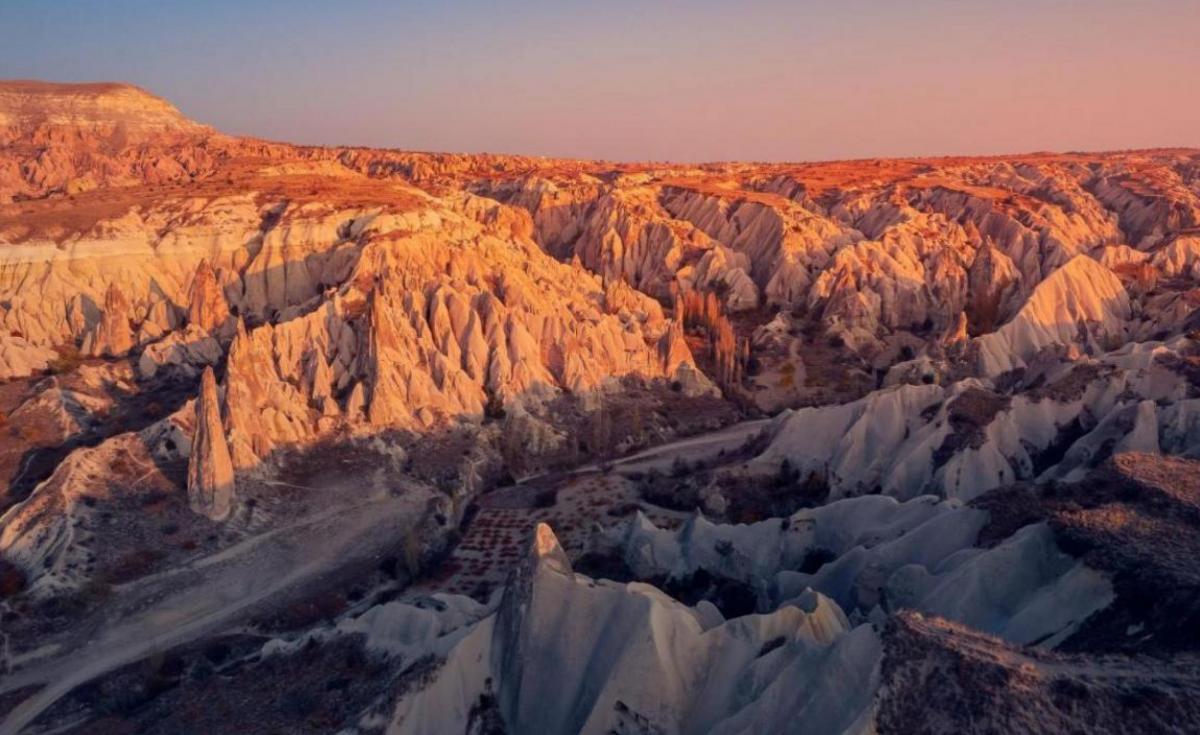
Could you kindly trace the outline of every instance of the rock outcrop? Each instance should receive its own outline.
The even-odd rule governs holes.
[[[1164,275],[1170,277],[1187,277],[1194,281],[1200,281],[1200,236],[1177,237],[1169,244],[1154,254],[1151,259],[1152,264]]]
[[[1021,296],[1020,284],[1021,276],[1012,260],[990,242],[985,242],[975,255],[968,270],[968,291],[970,298],[965,311],[968,321],[977,333],[988,333],[1007,320],[1018,303]]]
[[[1110,730],[1196,729],[1196,467],[1165,455],[1200,456],[1200,151],[1178,150],[780,164],[663,165],[286,145],[220,135],[136,87],[0,82],[0,382],[0,482],[0,596],[6,597],[0,667],[13,680],[0,730],[98,728],[92,717],[119,710],[129,730],[248,729],[291,731],[315,726],[408,733],[752,733],[1002,729],[1089,729],[1095,711]],[[252,609],[256,629],[289,631],[265,643],[236,635],[211,648],[203,636],[241,623]],[[145,687],[135,662],[152,644],[171,647],[173,660]],[[363,594],[394,575],[404,594],[379,605]],[[296,691],[282,707],[262,709],[256,698],[283,685]],[[96,699],[134,685],[138,708]],[[239,652],[212,677],[213,655],[225,644]],[[737,416],[778,410],[776,418],[726,425]],[[514,542],[533,526],[523,557]]]
[[[189,504],[195,512],[216,521],[225,520],[231,513],[235,488],[234,469],[221,416],[221,404],[213,371],[210,366],[202,373],[200,393],[195,403],[195,423],[188,465],[187,489]]]
[[[105,293],[102,315],[94,330],[84,338],[82,352],[86,355],[98,357],[121,357],[126,355],[134,345],[134,338],[130,323],[131,319],[129,302],[117,283],[112,281]]]
[[[207,260],[202,260],[195,271],[189,291],[187,314],[188,323],[206,334],[217,333],[226,325],[230,317],[229,306],[215,273]]]
[[[440,666],[411,683],[409,693],[398,701],[388,731],[394,735],[469,730],[475,701],[495,701],[496,714],[508,729],[519,732],[600,733],[619,731],[702,733],[780,732],[786,723],[802,721],[823,732],[852,731],[865,717],[877,682],[878,639],[868,626],[851,629],[836,604],[813,592],[770,614],[726,620],[711,604],[688,608],[645,584],[623,585],[576,575],[550,528],[539,524],[521,566],[508,585],[499,610],[463,635]],[[550,665],[556,676],[544,675]]]
[[[1117,347],[1124,341],[1131,312],[1129,297],[1119,279],[1108,269],[1087,256],[1077,256],[1037,286],[1015,317],[995,332],[978,338],[975,342],[983,374],[992,376],[1023,366],[1038,353],[1052,347],[1072,347],[1092,353]]]
[[[213,132],[189,120],[167,102],[131,85],[110,83],[88,84],[57,84],[35,81],[0,81],[0,145],[29,159],[17,166],[0,165],[0,203],[12,201],[16,196],[39,197],[49,193],[76,193],[111,185],[124,185],[149,181],[183,181],[212,166],[212,156],[196,143]],[[161,155],[164,142],[172,149],[170,155]]]
[[[106,133],[118,127],[137,140],[166,133],[202,128],[184,116],[168,102],[132,85],[116,83],[57,84],[31,80],[19,80],[0,83],[0,127],[14,130],[44,127],[61,129],[64,133],[81,136],[91,133]]]
[[[1055,354],[1042,363],[1028,365],[1023,378],[1002,394],[991,383],[971,377],[945,386],[934,384],[900,385],[876,391],[861,400],[837,406],[786,411],[777,418],[769,447],[752,464],[764,475],[775,474],[784,459],[805,478],[812,472],[829,486],[832,497],[878,492],[906,499],[925,493],[968,499],[1017,480],[1076,480],[1120,448],[1189,455],[1200,450],[1200,433],[1195,422],[1200,405],[1193,396],[1191,364],[1198,344],[1192,339],[1181,336],[1167,343],[1132,344],[1097,358],[1063,362]]]

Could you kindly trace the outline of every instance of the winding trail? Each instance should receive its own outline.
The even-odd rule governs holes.
[[[736,423],[715,431],[696,435],[644,450],[622,458],[611,463],[615,467],[619,467],[625,470],[647,470],[651,468],[666,469],[677,459],[693,462],[700,459],[707,459],[716,455],[721,451],[730,452],[739,448],[749,439],[770,426],[774,418],[763,418]]]
[[[400,495],[383,491],[357,503],[329,508],[284,527],[269,530],[206,556],[113,589],[118,599],[106,608],[100,636],[65,653],[27,667],[0,680],[0,694],[40,684],[45,686],[17,706],[0,723],[0,735],[16,735],[60,699],[79,686],[154,653],[164,651],[234,625],[255,605],[294,589],[318,582],[321,578],[361,559],[382,557],[418,522],[428,496],[413,490]],[[608,463],[623,470],[667,468],[679,457],[691,462],[734,450],[771,423],[771,418],[748,421],[647,449]],[[602,471],[599,465],[590,465],[556,475],[590,474]]]
[[[606,461],[601,464],[590,464],[567,470],[554,470],[527,476],[518,481],[516,485],[525,485],[550,477],[561,478],[599,473],[609,468],[619,468],[626,471],[644,471],[653,467],[661,470],[668,469],[677,458],[692,462],[710,458],[722,451],[730,452],[739,448],[749,439],[761,431],[768,428],[775,418],[769,417],[738,422],[717,430],[694,435],[645,449],[626,456]]]
[[[158,651],[164,651],[235,623],[254,605],[302,585],[311,584],[349,564],[369,558],[381,558],[421,517],[427,496],[415,491],[397,496],[384,491],[358,503],[321,512],[286,527],[269,531],[192,563],[140,580],[120,590],[117,608],[108,613],[113,623],[103,628],[103,634],[79,648],[6,677],[0,684],[0,694],[39,684],[46,685],[13,709],[0,724],[0,735],[16,735],[53,704],[80,685]]]

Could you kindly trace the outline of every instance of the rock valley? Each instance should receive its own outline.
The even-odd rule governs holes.
[[[0,733],[601,734],[1195,732],[1200,726],[1200,150],[1181,149],[783,164],[647,164],[292,145],[227,135],[187,119],[168,102],[130,85],[0,82]]]

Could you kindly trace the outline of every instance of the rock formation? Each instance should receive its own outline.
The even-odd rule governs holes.
[[[1022,366],[1040,351],[1053,346],[1073,346],[1093,352],[1104,351],[1122,343],[1130,313],[1129,298],[1119,279],[1109,270],[1090,258],[1081,255],[1074,258],[1037,286],[1015,317],[999,329],[976,340],[983,374],[993,375]]]
[[[131,732],[334,729],[390,732],[705,733],[1038,729],[1196,730],[1196,463],[1163,455],[1200,456],[1200,152],[1167,150],[813,163],[666,165],[291,145],[231,137],[188,121],[166,102],[129,86],[0,82],[0,540],[7,711],[0,731],[98,729],[116,691],[139,691],[137,707],[117,707]],[[293,690],[282,707],[257,707],[261,692]],[[168,650],[170,666],[142,667],[138,660]]]
[[[868,627],[850,631],[845,617],[829,600],[814,592],[768,615],[726,621],[711,604],[690,609],[646,585],[623,585],[576,575],[551,529],[540,524],[534,532],[525,559],[509,584],[499,610],[465,634],[434,673],[413,684],[416,690],[399,702],[388,730],[393,733],[430,733],[440,730],[468,731],[473,701],[493,699],[504,724],[518,732],[601,733],[633,728],[690,733],[773,732],[784,722],[806,721],[819,731],[838,732],[850,729],[866,710],[872,697],[879,641]],[[754,675],[768,665],[774,676]],[[546,665],[553,665],[556,676],[544,676]]]
[[[117,282],[111,282],[105,293],[102,315],[94,330],[84,338],[82,350],[85,355],[100,357],[121,357],[127,354],[134,345],[133,333],[130,324],[130,306],[126,297]]]
[[[978,250],[968,270],[968,291],[972,297],[966,308],[968,323],[973,325],[977,333],[988,333],[1007,320],[1020,295],[1020,275],[1011,259],[989,241]]]
[[[218,332],[226,323],[230,316],[229,306],[214,272],[207,260],[202,260],[195,271],[189,291],[187,322],[205,333]]]
[[[226,520],[232,510],[235,485],[234,470],[221,417],[221,408],[217,385],[212,368],[208,367],[202,372],[200,394],[196,401],[195,424],[188,464],[187,489],[189,504],[194,511],[216,521]]]
[[[0,203],[11,201],[18,195],[37,197],[53,191],[76,193],[103,186],[139,183],[145,180],[180,181],[211,165],[211,159],[195,142],[213,132],[185,118],[169,103],[129,84],[53,84],[36,81],[11,81],[0,84],[0,143],[21,156],[41,145],[40,155],[30,157],[26,165],[16,168],[0,166]],[[158,150],[139,149],[139,144],[169,141],[174,149],[173,155],[163,157]]]

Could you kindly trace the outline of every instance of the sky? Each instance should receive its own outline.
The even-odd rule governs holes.
[[[170,100],[190,117],[229,133],[309,144],[348,144],[436,151],[517,153],[617,160],[699,161],[730,160],[765,161],[1200,146],[1200,0],[847,0],[833,2],[759,0],[603,2],[428,2],[248,0],[0,0],[0,78],[132,82]]]

